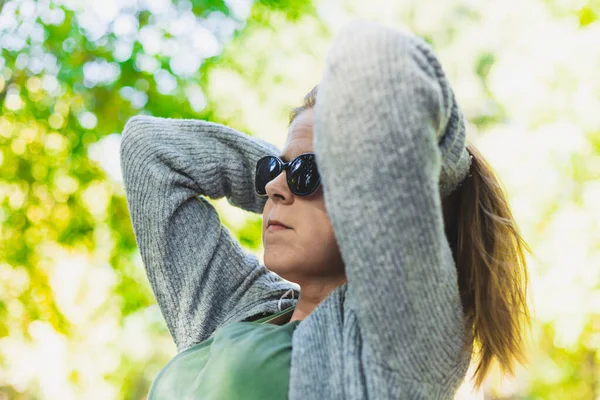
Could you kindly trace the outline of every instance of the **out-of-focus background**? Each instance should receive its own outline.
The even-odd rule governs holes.
[[[0,399],[144,399],[157,372],[175,355],[175,348],[149,286],[132,231],[119,166],[120,132],[129,117],[142,113],[175,118],[199,118],[224,123],[283,147],[287,131],[287,114],[320,79],[324,58],[333,36],[347,22],[356,17],[377,20],[413,31],[431,43],[441,61],[468,120],[468,138],[482,150],[502,179],[520,227],[535,256],[529,257],[532,308],[535,315],[529,365],[517,369],[515,378],[503,377],[495,369],[478,393],[466,381],[457,394],[456,399],[600,399],[600,0],[515,0],[493,1],[455,0],[313,0],[228,0],[0,0]],[[235,208],[222,199],[213,200],[226,227],[236,234],[245,248],[262,258],[261,217]]]

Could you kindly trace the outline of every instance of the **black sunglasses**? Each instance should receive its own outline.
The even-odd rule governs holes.
[[[275,156],[266,156],[258,160],[256,165],[255,188],[256,192],[262,196],[266,196],[266,184],[277,177],[282,171],[286,171],[288,188],[297,196],[307,196],[315,192],[321,183],[321,179],[317,169],[315,153],[305,153],[298,156],[289,162],[285,163],[279,158]]]

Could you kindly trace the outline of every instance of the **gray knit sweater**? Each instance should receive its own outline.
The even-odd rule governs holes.
[[[464,327],[455,266],[444,231],[441,201],[467,174],[470,161],[465,148],[464,119],[440,65],[428,44],[418,37],[375,22],[356,20],[345,26],[335,38],[327,56],[315,110],[314,145],[328,211],[345,264],[348,283],[336,288],[297,328],[293,336],[289,399],[296,400],[358,399],[451,399],[465,376],[470,360],[471,342]],[[277,312],[280,297],[293,286],[270,271],[242,247],[221,222],[215,209],[205,198],[227,198],[230,204],[260,214],[267,200],[254,192],[255,162],[264,155],[280,155],[279,149],[265,141],[220,124],[199,120],[181,120],[139,116],[127,122],[122,137],[121,160],[128,203],[139,248],[158,303],[179,351],[207,339],[219,326]],[[282,307],[294,305],[298,292],[283,301]]]

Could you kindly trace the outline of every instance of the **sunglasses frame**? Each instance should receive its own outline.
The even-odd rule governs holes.
[[[277,160],[279,171],[271,181],[275,179],[284,171],[286,172],[286,182],[290,191],[295,195],[303,197],[308,196],[312,194],[318,189],[321,184],[321,177],[319,173],[318,182],[315,187],[310,193],[306,194],[298,194],[291,188],[290,183],[291,175],[289,169],[291,164],[295,162],[299,158],[306,155],[315,155],[315,152],[307,152],[299,155],[293,159],[286,163],[277,156],[271,155],[265,156],[261,158],[256,162],[255,175],[255,191],[258,195],[264,197],[269,195],[259,193],[257,189],[256,180],[258,177],[258,166],[261,161],[268,158],[274,158]],[[266,190],[266,183],[265,185],[265,192]],[[316,165],[316,158],[315,163]]]

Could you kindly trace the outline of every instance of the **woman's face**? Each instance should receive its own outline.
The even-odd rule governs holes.
[[[296,196],[289,189],[286,179],[286,171],[283,172],[265,186],[268,198],[263,211],[262,237],[264,248],[264,263],[267,268],[285,279],[300,284],[321,280],[325,283],[335,280],[345,280],[343,264],[334,232],[325,208],[322,183],[310,196]],[[297,116],[290,126],[282,158],[284,162],[290,161],[302,153],[313,152],[313,137],[314,113],[311,108]],[[291,228],[282,230],[268,230],[268,219],[275,219]]]

